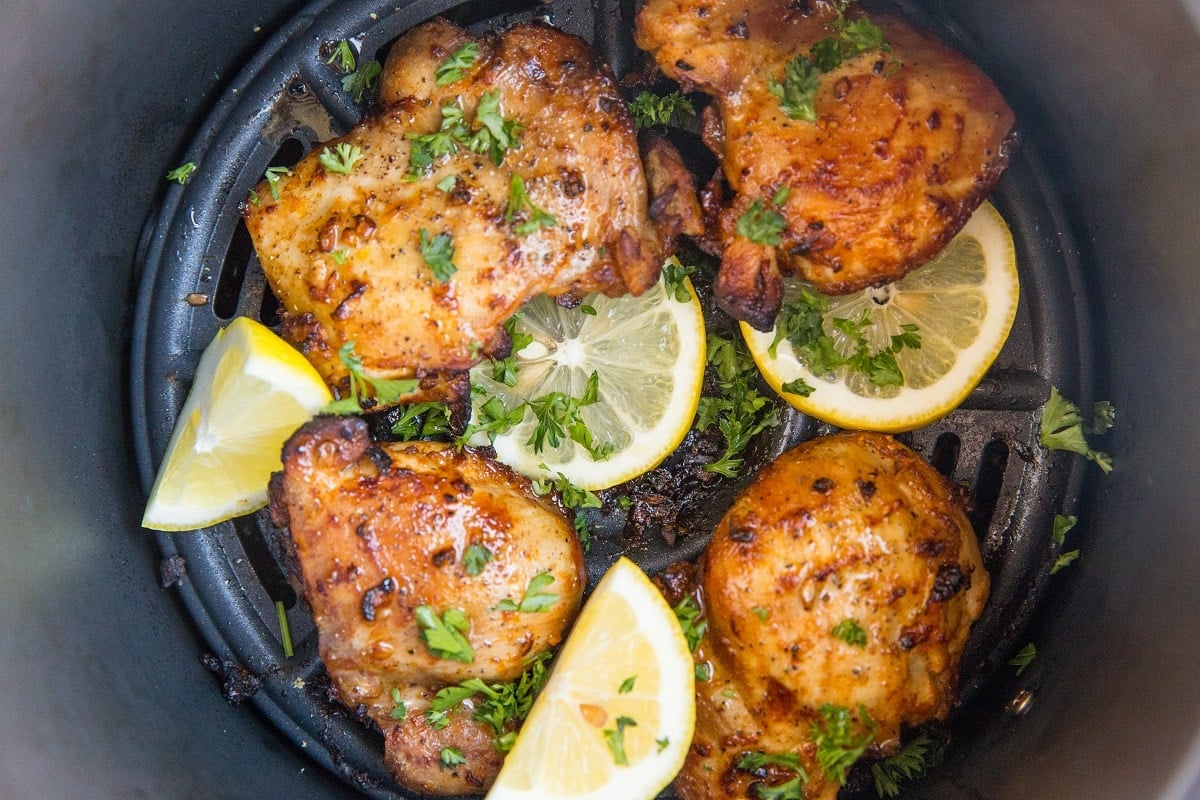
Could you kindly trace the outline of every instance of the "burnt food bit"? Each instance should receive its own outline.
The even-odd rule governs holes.
[[[230,705],[238,705],[253,696],[262,686],[262,678],[236,662],[206,653],[201,656],[202,665],[217,676],[221,683],[222,696]]]

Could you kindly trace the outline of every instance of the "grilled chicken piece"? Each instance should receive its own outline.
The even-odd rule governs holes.
[[[875,49],[853,56],[820,78],[815,97],[816,122],[789,118],[768,85],[771,78],[783,85],[786,65],[795,56],[811,57],[810,47],[834,34],[838,11],[826,0],[646,0],[636,19],[636,42],[653,54],[661,69],[687,89],[704,91],[716,99],[704,117],[705,140],[721,161],[723,174],[735,196],[722,208],[710,243],[723,257],[715,289],[719,303],[726,311],[762,330],[769,330],[781,303],[781,273],[799,272],[825,294],[846,293],[895,280],[929,260],[958,232],[1004,171],[1016,142],[1013,114],[1001,94],[981,70],[955,51],[894,15],[871,14],[891,51]],[[779,191],[791,190],[778,209],[786,223],[777,248],[738,234],[737,220],[757,202],[768,212]]]
[[[778,765],[753,772],[736,766],[746,752],[798,756],[808,775],[805,798],[834,798],[839,788],[817,761],[812,725],[825,725],[820,709],[827,704],[849,710],[853,735],[862,738],[870,728],[858,711],[863,707],[876,727],[868,752],[883,756],[898,747],[901,727],[946,717],[955,701],[959,661],[971,626],[984,607],[990,586],[973,531],[950,484],[917,454],[888,436],[870,433],[843,433],[804,443],[778,457],[736,500],[719,525],[697,571],[698,592],[709,626],[695,657],[712,668],[712,680],[698,683],[695,740],[675,787],[682,800],[753,797],[752,783],[775,786],[796,776]],[[857,631],[866,641],[851,644]]]
[[[454,795],[481,792],[494,779],[502,758],[492,742],[496,731],[462,712],[451,712],[449,727],[432,727],[425,713],[438,689],[476,677],[490,684],[518,679],[530,658],[558,644],[579,609],[586,578],[582,552],[573,527],[560,509],[534,494],[527,479],[469,449],[430,443],[372,444],[364,421],[355,417],[320,417],[299,429],[283,447],[283,471],[272,483],[272,512],[278,524],[289,526],[304,590],[318,626],[320,654],[340,700],[352,710],[361,706],[385,734],[385,761],[403,787],[424,794]],[[435,638],[427,646],[416,614],[424,606],[441,620],[450,608],[462,611],[470,622],[465,637],[471,653],[458,652],[460,659],[435,653]],[[506,598],[520,604],[532,579],[545,572],[555,579],[539,591],[558,596],[545,611],[497,610]],[[463,765],[442,769],[440,752],[452,745],[466,757]],[[404,721],[393,720],[394,688],[408,709]],[[468,550],[483,547],[491,556],[483,565],[468,558]]]
[[[699,231],[699,220],[680,220],[678,204],[651,202],[633,125],[610,70],[582,40],[540,24],[525,24],[477,38],[446,20],[436,19],[409,32],[394,44],[381,75],[380,110],[346,135],[307,155],[288,175],[258,186],[246,208],[246,222],[269,284],[282,303],[283,336],[301,347],[330,385],[347,395],[349,374],[337,355],[340,347],[352,341],[368,375],[385,379],[466,370],[484,355],[504,355],[510,344],[502,324],[528,299],[539,293],[577,298],[588,292],[639,294],[654,284],[677,231]],[[435,157],[427,172],[412,168],[413,137],[436,133],[461,111],[462,119],[453,154]],[[436,86],[438,72],[461,47],[477,46],[477,58],[455,79]],[[695,197],[690,177],[680,168],[656,184],[656,193]],[[362,154],[346,175],[321,164],[321,154],[356,147]],[[515,147],[486,148],[487,122],[517,143]],[[443,248],[445,274],[434,275],[435,257],[422,255],[422,238]],[[660,141],[656,157],[678,162],[678,153]],[[522,180],[529,203],[517,203],[512,180]],[[499,106],[479,114],[480,102],[498,98]],[[552,216],[539,226],[534,208]],[[501,119],[521,126],[504,129]]]

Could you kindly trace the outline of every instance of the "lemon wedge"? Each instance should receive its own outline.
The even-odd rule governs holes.
[[[306,358],[268,329],[250,318],[239,317],[217,334],[201,356],[190,393],[181,411],[149,497],[142,522],[145,528],[168,531],[191,530],[249,513],[266,504],[270,473],[280,468],[281,446],[290,434],[332,399],[329,390]]]
[[[809,415],[844,428],[898,433],[930,424],[956,408],[972,391],[999,355],[1015,318],[1019,295],[1019,279],[1011,232],[996,208],[984,202],[960,232],[933,260],[893,284],[843,296],[821,297],[799,279],[786,279],[784,305],[794,302],[806,291],[821,304],[822,327],[843,358],[858,353],[863,340],[870,355],[890,350],[902,381],[878,376],[894,373],[883,367],[873,380],[868,371],[844,365],[818,376],[812,369],[812,358],[801,354],[786,337],[776,342],[776,330],[760,332],[743,323],[741,329],[749,349],[766,381],[791,405]]]
[[[497,459],[529,477],[553,478],[559,472],[579,488],[594,490],[610,487],[653,469],[678,446],[691,426],[700,396],[705,364],[705,328],[700,304],[689,279],[680,282],[686,292],[668,289],[664,279],[641,296],[612,298],[596,294],[586,296],[578,308],[565,309],[546,296],[536,297],[521,309],[512,329],[515,342],[525,335],[532,339],[512,356],[508,386],[488,359],[470,371],[474,394],[472,423],[479,421],[484,403],[498,397],[508,411],[527,405],[521,422],[493,438]],[[555,444],[547,438],[538,445],[534,440],[540,420],[528,404],[551,397],[584,399],[593,373],[597,401],[578,407],[578,415],[597,446],[591,451],[564,433]],[[593,455],[600,448],[611,449],[610,453]],[[479,437],[472,442],[485,445],[488,439]]]
[[[490,800],[650,800],[671,781],[680,769],[690,746],[694,725],[694,663],[674,612],[642,570],[624,557],[610,568],[588,600],[556,660],[546,685],[536,700],[488,796]]]

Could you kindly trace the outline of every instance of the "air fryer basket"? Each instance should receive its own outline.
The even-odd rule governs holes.
[[[621,75],[638,64],[629,36],[633,0],[344,2],[141,0],[47,1],[0,13],[0,140],[10,144],[0,170],[0,230],[9,255],[0,261],[7,302],[0,306],[2,349],[0,481],[0,627],[0,795],[7,797],[403,797],[380,766],[380,739],[326,696],[310,612],[287,586],[263,543],[264,514],[198,532],[154,537],[136,527],[142,503],[201,351],[218,327],[240,312],[272,322],[273,307],[235,208],[269,164],[291,163],[318,140],[345,130],[363,114],[326,61],[328,43],[349,38],[367,59],[412,25],[441,12],[478,30],[538,16],[594,42]],[[1200,467],[1194,397],[1200,386],[1194,298],[1200,284],[1200,3],[1190,0],[1130,4],[1116,0],[894,0],[905,12],[967,53],[996,80],[1018,113],[1023,145],[993,199],[1013,227],[1024,286],[1014,334],[994,370],[961,410],[906,440],[976,495],[976,522],[995,590],[964,663],[964,704],[954,718],[948,761],[909,795],[926,798],[1200,798],[1200,536],[1190,479]],[[1085,408],[1096,398],[1114,401],[1119,424],[1104,443],[1118,465],[1108,478],[1083,459],[1034,447],[1040,407],[1052,383]],[[594,578],[624,549],[650,570],[699,551],[707,531],[696,531],[673,549],[655,537],[624,539],[616,516],[604,519],[589,565]],[[1081,560],[1051,578],[1050,518],[1077,512]],[[759,461],[826,428],[794,414],[753,448]],[[297,655],[282,657],[274,601],[286,605]],[[164,183],[162,173],[189,159],[201,167],[185,188]],[[1020,677],[1005,662],[1029,640],[1039,656]],[[160,588],[161,563],[186,565],[176,585]]]
[[[133,418],[143,480],[149,486],[202,349],[221,325],[240,313],[273,325],[276,306],[252,251],[238,208],[268,166],[291,165],[316,143],[343,132],[360,119],[364,110],[342,86],[340,74],[327,62],[334,42],[352,40],[365,62],[408,28],[440,12],[479,31],[537,17],[592,40],[619,73],[639,66],[641,57],[632,40],[628,2],[512,3],[498,11],[493,3],[414,3],[394,11],[391,2],[365,2],[311,5],[239,76],[184,157],[200,165],[188,185],[170,191],[147,233],[132,344]],[[1074,513],[1084,464],[1077,458],[1036,447],[1037,420],[1051,384],[1082,402],[1090,401],[1092,342],[1077,251],[1033,132],[1023,132],[1025,142],[992,198],[1014,230],[1023,287],[1021,309],[1011,337],[995,367],[962,408],[935,425],[903,437],[949,476],[973,490],[973,519],[993,581],[992,598],[964,660],[964,700],[968,703],[984,689],[1018,693],[1011,671],[997,672],[1024,642],[1056,553],[1050,536],[1054,513]],[[262,512],[190,535],[160,535],[164,556],[184,558],[188,570],[179,590],[219,660],[227,691],[238,691],[234,664],[263,679],[252,702],[311,755],[372,797],[402,797],[382,767],[382,739],[329,698],[310,610],[287,584],[264,542],[271,538],[269,518]],[[709,529],[699,527],[672,547],[657,535],[625,536],[622,513],[594,519],[596,544],[587,558],[594,582],[620,553],[628,553],[652,573],[673,561],[698,555]],[[824,427],[791,411],[785,423],[756,444],[745,476],[785,447],[825,431]],[[970,55],[979,50],[972,41],[913,8],[909,10]],[[274,603],[284,602],[297,655],[284,658]],[[733,488],[713,500],[715,518]]]

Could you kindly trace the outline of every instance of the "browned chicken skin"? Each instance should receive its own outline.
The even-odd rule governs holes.
[[[582,552],[573,527],[560,510],[532,492],[528,480],[469,449],[431,443],[372,444],[361,418],[320,417],[297,431],[284,446],[282,475],[272,482],[272,511],[278,522],[289,526],[307,598],[313,610],[319,634],[320,655],[340,700],[351,709],[362,706],[385,734],[386,763],[403,786],[420,793],[447,795],[481,792],[493,780],[501,762],[491,728],[463,713],[451,712],[447,728],[432,727],[425,713],[437,690],[476,677],[490,684],[518,679],[529,658],[558,644],[579,608],[586,579]],[[423,639],[416,615],[422,606],[442,617],[450,608],[462,611],[470,622],[466,638],[473,653],[468,661],[439,656]],[[532,579],[543,572],[555,578],[542,591],[558,595],[548,609],[536,612],[498,610],[501,600],[520,602]],[[475,575],[464,557],[473,545],[486,548],[491,557]],[[455,746],[465,757],[465,763],[447,770],[440,763],[441,748]],[[395,688],[408,710],[403,722],[393,718]]]
[[[735,194],[721,210],[713,240],[723,259],[715,289],[718,301],[726,311],[762,330],[770,329],[781,302],[781,273],[799,272],[825,294],[845,293],[894,280],[933,257],[963,225],[1003,173],[1015,143],[1014,116],[993,83],[967,59],[894,15],[872,14],[891,50],[862,52],[821,77],[815,98],[816,122],[789,118],[769,88],[769,78],[783,82],[788,61],[833,34],[837,11],[825,0],[646,0],[636,19],[637,44],[652,52],[661,69],[689,90],[702,90],[716,99],[705,118],[705,140],[721,160],[724,177]],[[766,205],[786,186],[791,192],[778,209],[787,223],[778,248],[737,235],[737,221],[756,200]]]
[[[692,748],[675,786],[682,800],[742,799],[756,796],[750,786],[758,780],[772,786],[795,776],[782,769],[755,774],[736,766],[747,752],[798,756],[808,775],[805,798],[834,798],[838,788],[818,763],[811,729],[825,704],[847,708],[855,718],[864,707],[876,728],[868,753],[885,754],[897,747],[902,726],[946,717],[955,699],[959,661],[971,627],[987,600],[989,582],[972,529],[950,484],[914,452],[886,435],[867,433],[843,433],[800,444],[766,468],[736,500],[718,526],[694,578],[709,625],[696,657],[711,667],[712,680],[697,683],[697,723]],[[865,634],[865,645],[848,643],[833,631],[849,619]],[[868,728],[859,718],[855,734],[864,735]]]
[[[362,155],[347,175],[331,171],[320,163],[321,149],[309,154],[273,187],[261,183],[247,207],[246,222],[268,281],[282,303],[282,334],[304,351],[330,385],[348,392],[348,376],[337,349],[351,340],[367,374],[383,378],[466,370],[486,354],[503,354],[509,345],[502,324],[533,295],[640,294],[654,283],[678,231],[697,231],[698,220],[681,220],[679,203],[661,202],[652,207],[633,126],[610,70],[581,39],[539,24],[525,24],[477,38],[446,20],[436,19],[409,32],[392,47],[381,78],[380,111],[328,147],[358,146]],[[498,92],[500,116],[519,124],[518,147],[504,151],[501,165],[460,143],[455,153],[438,158],[423,175],[409,168],[414,136],[438,132],[447,106],[459,108],[470,133],[487,127],[476,116],[481,98]],[[453,273],[445,281],[437,278],[421,252],[422,230],[430,241],[442,234],[451,236]],[[458,48],[471,42],[478,46],[478,57],[459,79],[436,86],[436,72]],[[654,193],[694,197],[694,185],[683,170],[658,170]],[[528,225],[534,212],[525,204],[509,207],[514,174],[520,176],[530,203],[555,219],[552,225]],[[655,143],[658,159],[679,159],[669,145]]]

